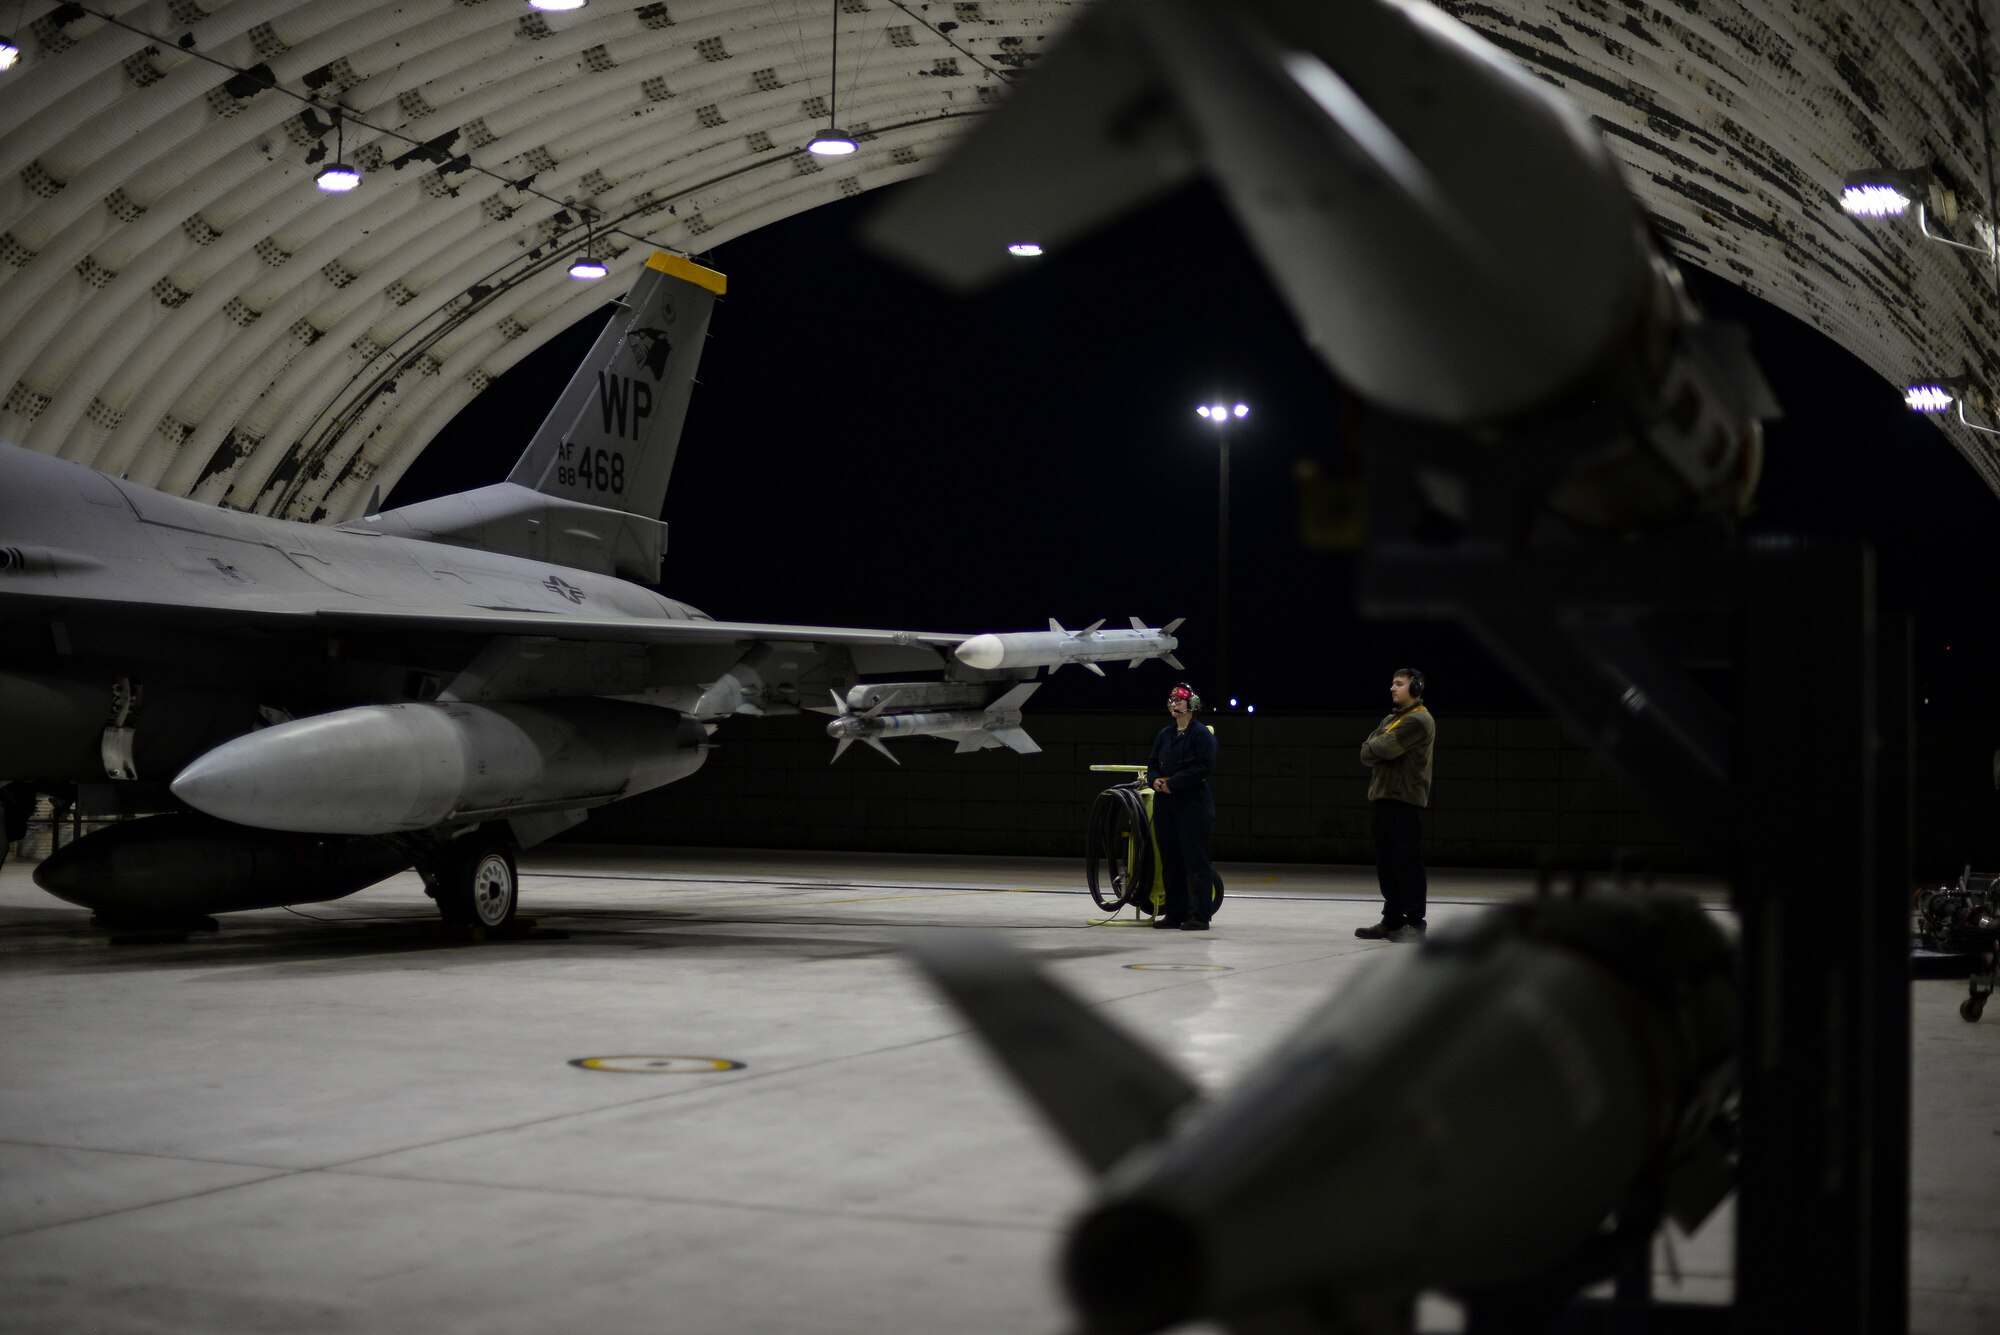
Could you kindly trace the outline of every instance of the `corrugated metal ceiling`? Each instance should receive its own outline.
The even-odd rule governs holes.
[[[22,62],[0,84],[0,437],[205,500],[292,517],[349,518],[491,379],[623,288],[653,246],[696,254],[766,222],[921,172],[1025,70],[1083,0],[665,0],[597,0],[573,14],[538,14],[519,0],[111,0],[76,6],[17,2]],[[1991,194],[1980,15],[1970,0],[1830,0],[1802,6],[1717,0],[1444,0],[1444,5],[1582,102],[1631,169],[1634,186],[1675,251],[1817,325],[1890,379],[1964,369],[1995,385],[1996,268],[1984,258],[1925,241],[1911,224],[1865,225],[1842,215],[1833,200],[1844,172],[1870,163],[1932,164],[1962,210],[1955,234],[1970,241]],[[862,149],[828,164],[800,150],[834,112]],[[336,146],[367,178],[350,196],[325,195],[312,183]],[[1989,486],[2000,486],[1989,438],[1945,428]],[[596,241],[612,270],[598,285],[567,279],[569,260]],[[838,84],[829,76],[838,3]]]

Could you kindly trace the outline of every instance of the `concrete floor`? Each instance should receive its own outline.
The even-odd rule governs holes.
[[[1334,985],[1400,946],[1358,942],[1350,929],[1375,918],[1372,875],[1355,868],[1225,867],[1231,896],[1209,936],[1097,926],[1074,863],[553,849],[528,860],[524,902],[550,935],[481,945],[444,941],[412,876],[326,906],[227,915],[223,932],[178,943],[113,946],[9,862],[0,881],[0,1331],[739,1332],[1052,1332],[1070,1328],[1050,1267],[1064,1221],[1085,1200],[1086,1182],[896,951],[907,934],[973,925],[1004,933],[1119,1022],[1147,1033],[1207,1086],[1227,1086]],[[1975,1026],[1957,1018],[1963,982],[1915,983],[1916,1118],[1912,1330],[1929,1335],[2000,1331],[2000,1013]],[[1727,1299],[1728,1209],[1675,1249],[1681,1297]],[[1506,875],[1434,873],[1434,923],[1529,889]],[[577,1066],[591,1057],[639,1059],[623,1072]],[[1427,1301],[1426,1324],[1449,1329],[1450,1306]]]

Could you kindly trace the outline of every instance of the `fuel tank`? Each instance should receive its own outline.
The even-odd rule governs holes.
[[[332,900],[351,894],[410,867],[410,861],[390,844],[374,838],[332,837],[248,828],[194,813],[175,813],[110,825],[58,850],[33,871],[36,884],[58,898],[121,919],[173,918]]]
[[[704,762],[706,731],[698,721],[673,710],[595,698],[485,704],[437,703],[360,706],[289,722],[231,740],[192,762],[171,785],[176,797],[221,820],[268,829],[363,835],[400,833],[523,813],[593,807],[686,777]]]

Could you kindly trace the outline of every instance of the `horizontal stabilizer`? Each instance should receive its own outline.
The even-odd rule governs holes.
[[[913,961],[973,1024],[993,1055],[1074,1152],[1093,1172],[1102,1173],[1136,1147],[1163,1137],[1176,1113],[1198,1097],[1199,1089],[1161,1057],[1060,986],[1024,956],[991,938],[961,933],[909,946]]]

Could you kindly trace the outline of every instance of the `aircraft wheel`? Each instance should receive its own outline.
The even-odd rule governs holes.
[[[1982,1016],[1984,1004],[1984,998],[1969,997],[1960,1004],[1959,1011],[1961,1018],[1967,1022],[1977,1022]]]
[[[518,909],[518,872],[511,839],[480,832],[464,838],[447,883],[438,897],[439,909],[447,922],[493,931],[512,925]]]

